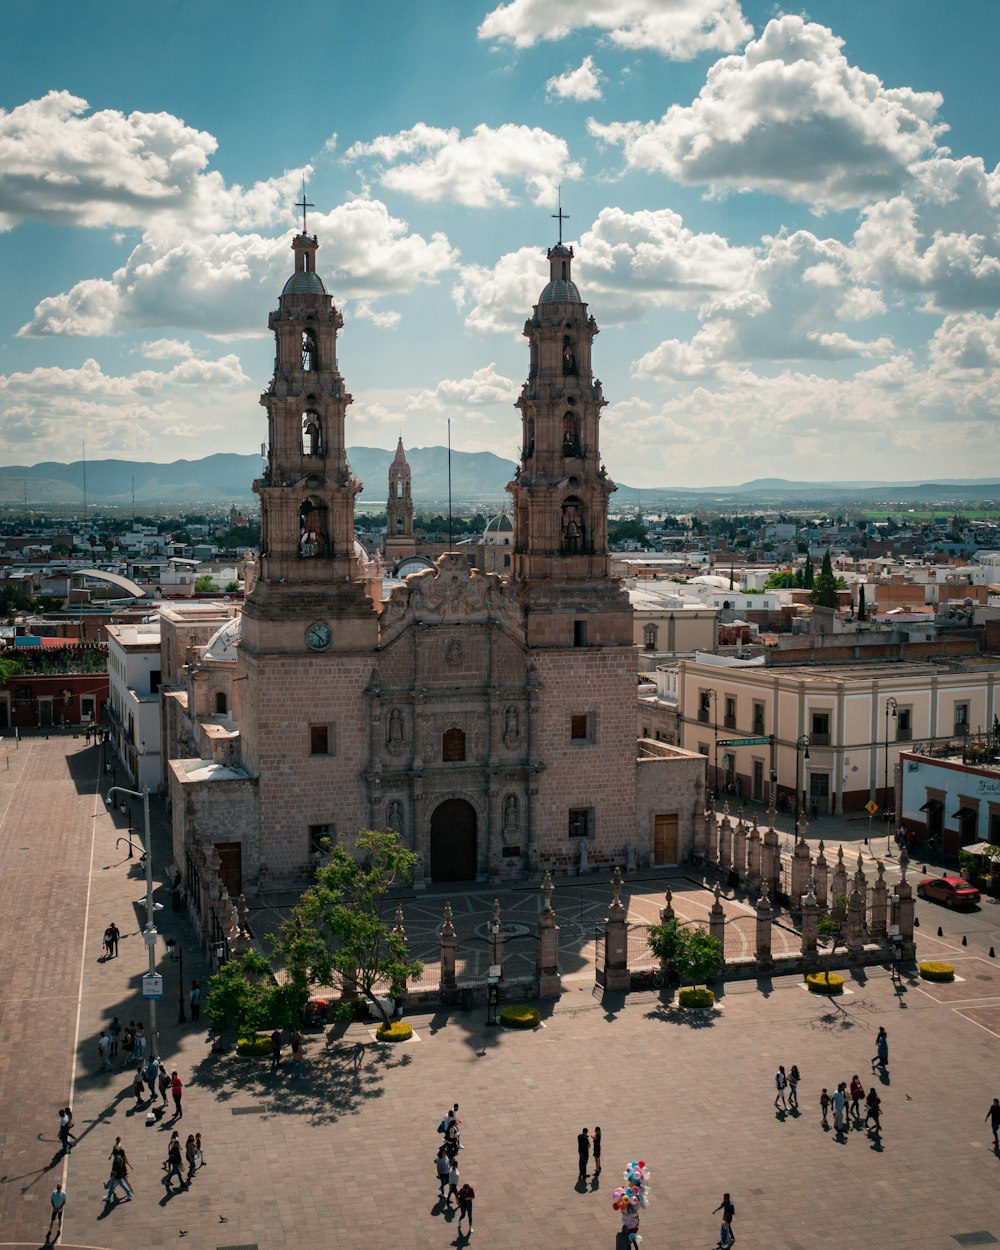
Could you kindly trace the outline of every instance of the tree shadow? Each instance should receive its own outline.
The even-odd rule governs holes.
[[[722,1013],[715,1007],[705,1008],[689,1008],[664,1004],[659,1007],[645,1013],[645,1018],[697,1030],[714,1027]]]

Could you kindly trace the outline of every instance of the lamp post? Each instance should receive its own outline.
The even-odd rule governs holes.
[[[889,696],[886,700],[884,713],[885,717],[884,750],[884,782],[883,791],[884,817],[887,823],[887,852],[892,853],[889,849],[890,836],[888,827],[889,815],[888,774],[889,740],[889,726],[890,710],[892,718],[896,719],[898,705],[895,697]]]
[[[797,828],[799,817],[804,807],[803,793],[800,789],[800,777],[804,781],[802,762],[809,759],[809,747],[810,739],[808,734],[801,734],[796,741],[796,772],[794,818]]]
[[[169,936],[165,941],[170,961],[179,964],[178,1001],[178,1025],[185,1025],[187,1021],[184,1002],[183,948],[177,940]]]
[[[156,948],[157,931],[155,925],[155,906],[153,900],[152,864],[149,807],[149,788],[144,786],[142,791],[136,791],[119,786],[113,786],[108,792],[106,799],[108,806],[113,808],[114,804],[113,796],[117,793],[143,799],[144,837],[143,851],[145,864],[146,886],[146,928],[142,937],[148,949],[148,974],[153,977],[156,972]],[[158,1054],[156,1022],[156,999],[149,998],[149,1054]],[[132,840],[130,835],[128,840],[131,850]]]
[[[713,784],[712,789],[713,797],[717,800],[719,796],[718,751],[718,698],[717,691],[713,688],[709,688],[702,693],[703,700],[707,700],[712,706],[713,718],[713,734],[714,738],[713,751]]]

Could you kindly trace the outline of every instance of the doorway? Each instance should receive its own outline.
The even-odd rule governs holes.
[[[475,880],[477,873],[477,820],[475,810],[467,801],[460,799],[449,799],[438,805],[431,818],[430,839],[430,874],[433,882],[459,881]]]
[[[654,820],[654,865],[670,865],[678,863],[678,815],[655,815]]]
[[[220,859],[219,877],[229,897],[236,900],[242,893],[242,882],[241,843],[235,842],[231,843],[215,844],[215,848],[219,855]]]

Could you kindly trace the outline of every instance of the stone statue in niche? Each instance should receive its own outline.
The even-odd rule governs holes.
[[[387,730],[386,741],[389,746],[401,744],[403,740],[403,721],[402,714],[399,709],[394,707],[390,711],[387,723]]]
[[[519,720],[518,709],[511,705],[506,708],[504,713],[503,740],[506,745],[510,746],[517,742],[519,738]]]
[[[400,834],[403,832],[403,816],[401,803],[397,800],[393,800],[388,804],[386,816],[386,828]]]
[[[505,833],[517,831],[519,822],[518,801],[516,796],[512,794],[508,794],[504,800],[503,811],[503,829]]]

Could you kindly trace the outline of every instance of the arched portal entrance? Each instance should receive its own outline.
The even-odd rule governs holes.
[[[477,820],[475,810],[466,800],[450,799],[441,803],[432,814],[430,834],[430,873],[432,881],[437,882],[474,880],[477,874]]]

